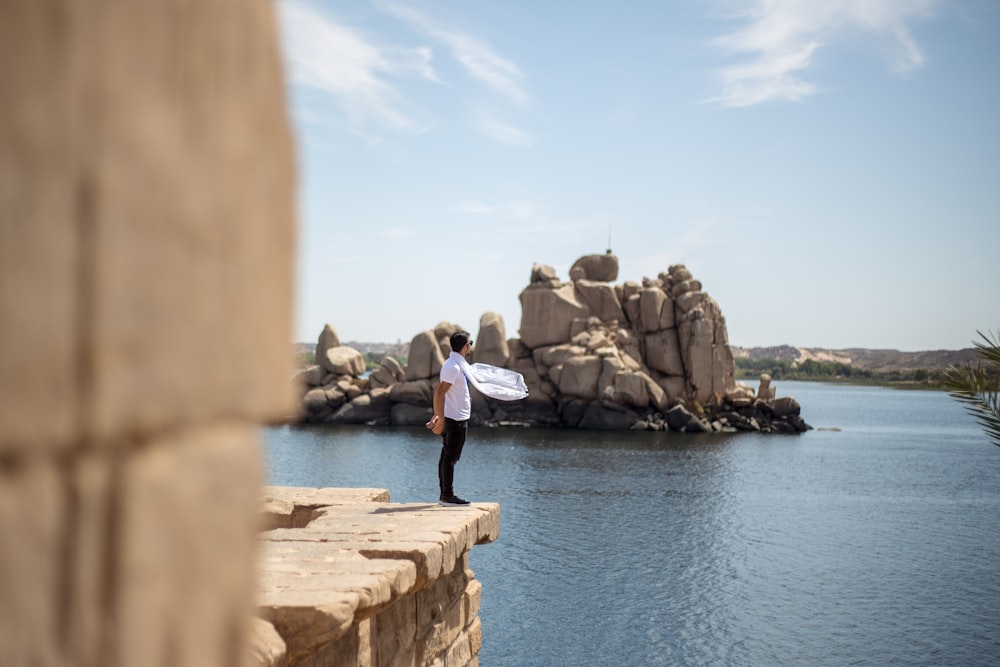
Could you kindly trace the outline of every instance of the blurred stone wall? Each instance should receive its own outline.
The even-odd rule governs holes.
[[[294,411],[288,380],[294,197],[293,159],[276,38],[275,5],[269,0],[99,0],[6,0],[0,4],[0,507],[0,665],[188,666],[244,664],[254,585],[253,570],[260,468],[256,424]]]

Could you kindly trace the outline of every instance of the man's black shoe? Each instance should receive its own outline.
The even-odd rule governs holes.
[[[460,498],[454,495],[440,498],[439,503],[442,506],[465,506],[470,504],[469,501]]]

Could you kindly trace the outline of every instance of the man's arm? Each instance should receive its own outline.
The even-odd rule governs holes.
[[[444,426],[444,411],[445,395],[452,385],[451,383],[440,381],[435,388],[433,399],[433,405],[434,415],[426,425],[434,434],[442,434]]]

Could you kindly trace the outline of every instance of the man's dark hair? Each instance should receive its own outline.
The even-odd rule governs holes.
[[[471,341],[471,334],[464,331],[460,331],[451,335],[450,340],[451,349],[455,352],[461,352],[465,345]]]

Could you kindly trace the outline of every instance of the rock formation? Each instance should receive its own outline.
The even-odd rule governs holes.
[[[799,432],[809,428],[801,418],[798,403],[791,397],[776,399],[768,377],[762,375],[759,395],[748,385],[734,382],[735,366],[722,311],[685,266],[676,264],[654,278],[611,284],[618,276],[618,258],[611,253],[582,257],[571,267],[571,282],[561,281],[552,266],[536,264],[520,297],[522,312],[519,338],[508,339],[500,314],[488,312],[481,317],[473,360],[513,369],[523,374],[531,394],[517,403],[504,403],[473,394],[473,423],[499,425],[509,424],[606,429],[636,429],[696,432],[745,430]],[[448,337],[460,326],[444,322],[413,337],[405,370],[390,359],[363,380],[356,364],[361,355],[341,346],[332,326],[325,327],[317,347],[318,365],[299,374],[303,387],[303,420],[315,422],[422,425],[431,415],[431,399],[441,365],[449,352]]]

